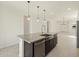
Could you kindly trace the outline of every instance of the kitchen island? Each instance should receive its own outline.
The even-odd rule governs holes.
[[[54,47],[55,49],[55,47],[57,43],[57,34],[55,33],[45,33],[47,34],[51,34],[48,36],[40,35],[43,33],[35,33],[31,34],[19,35],[18,38],[20,42],[19,43],[19,56],[23,57],[21,56],[26,57],[43,57],[47,55]]]

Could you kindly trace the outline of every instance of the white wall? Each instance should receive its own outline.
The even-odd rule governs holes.
[[[24,26],[23,21],[23,17],[24,15],[19,12],[15,7],[10,6],[10,3],[0,3],[0,48],[6,47],[14,44],[18,43],[17,35],[22,34],[23,34],[23,28],[24,30],[23,24]]]

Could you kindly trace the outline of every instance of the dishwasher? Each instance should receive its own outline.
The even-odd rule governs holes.
[[[45,55],[45,40],[43,38],[42,40],[36,41],[34,44],[34,57],[44,57]]]

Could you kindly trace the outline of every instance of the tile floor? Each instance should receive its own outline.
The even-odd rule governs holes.
[[[73,35],[66,33],[59,33],[58,36],[58,43],[56,47],[46,56],[49,57],[78,57],[79,55],[79,49],[77,48],[76,47],[76,40],[77,40],[75,35]],[[18,57],[19,53],[18,46],[18,44],[7,48],[1,49],[0,50],[0,57]]]
[[[18,57],[19,53],[19,48],[18,50],[19,46],[18,44],[10,47],[9,47],[1,49],[0,50],[0,57]]]
[[[48,57],[75,57],[79,56],[79,49],[75,47],[77,46],[76,43],[77,38],[76,40],[76,35],[71,35],[67,33],[60,33],[58,36],[58,43],[56,47],[48,54]]]

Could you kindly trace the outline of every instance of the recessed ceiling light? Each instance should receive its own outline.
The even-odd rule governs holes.
[[[71,10],[71,8],[67,8],[67,10]]]

